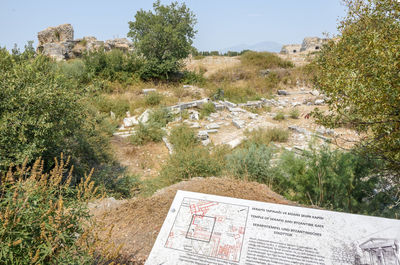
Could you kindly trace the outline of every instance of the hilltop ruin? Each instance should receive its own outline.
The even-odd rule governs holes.
[[[88,52],[96,50],[100,50],[109,51],[113,49],[119,49],[125,52],[133,50],[133,43],[125,38],[117,38],[104,41],[98,40],[92,36],[87,36],[78,39],[74,39],[74,30],[71,24],[64,24],[54,27],[49,27],[42,31],[38,32],[38,42],[37,52],[38,52],[53,58],[59,61],[81,57],[84,52]]]
[[[329,39],[325,38],[311,37],[307,37],[303,40],[302,44],[294,44],[284,45],[279,53],[284,54],[292,54],[302,52],[309,52],[316,51],[320,50],[323,45],[329,41]]]

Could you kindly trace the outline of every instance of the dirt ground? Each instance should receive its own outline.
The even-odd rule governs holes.
[[[235,66],[240,64],[240,60],[239,57],[234,57],[214,56],[208,56],[204,58],[197,60],[190,58],[185,60],[186,69],[190,71],[197,71],[201,70],[205,71],[204,76],[205,78],[209,77],[220,70],[221,70]]]
[[[157,176],[162,164],[167,160],[169,155],[168,150],[163,142],[156,143],[152,142],[142,146],[135,146],[131,144],[127,138],[118,137],[114,136],[111,141],[111,144],[113,151],[115,157],[120,164],[125,167],[129,173],[136,175],[140,175],[143,180],[147,178]]]
[[[297,205],[270,190],[266,185],[252,182],[228,178],[212,178],[195,178],[188,181],[181,182],[158,191],[152,197],[146,198],[136,198],[129,200],[120,201],[114,200],[107,200],[106,203],[100,201],[91,205],[91,211],[97,221],[104,223],[103,232],[100,232],[100,238],[107,238],[110,227],[114,225],[111,235],[111,240],[117,245],[122,245],[121,252],[121,260],[130,264],[143,264],[150,252],[163,223],[177,190],[191,191],[237,198],[251,200],[291,205]]]

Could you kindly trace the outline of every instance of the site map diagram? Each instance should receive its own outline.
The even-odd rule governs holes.
[[[240,255],[242,247],[249,209],[249,207],[245,206],[204,200],[189,198],[183,198],[182,202],[164,247],[173,249],[236,262],[240,261]]]

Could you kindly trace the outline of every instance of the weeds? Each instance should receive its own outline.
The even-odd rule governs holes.
[[[158,124],[152,123],[145,124],[141,123],[138,123],[140,124],[136,127],[135,132],[130,138],[131,143],[135,145],[143,145],[149,142],[160,142],[165,134],[165,132]]]
[[[285,120],[285,113],[283,111],[279,111],[273,118],[275,120],[280,121]]]
[[[160,104],[163,98],[163,95],[157,92],[152,92],[145,96],[145,101],[146,105],[151,106],[155,106]]]
[[[0,233],[0,264],[92,264],[93,260],[92,254],[94,243],[91,237],[89,223],[89,211],[86,203],[97,195],[90,174],[81,180],[76,189],[70,187],[72,176],[72,170],[67,170],[69,159],[64,163],[62,156],[60,161],[56,161],[55,166],[48,175],[43,173],[43,161],[37,159],[31,168],[27,168],[26,163],[14,170],[10,170],[6,175],[1,176],[0,203],[0,218],[2,226]]]
[[[179,150],[192,149],[196,147],[198,145],[199,141],[196,135],[195,134],[194,130],[185,125],[181,125],[173,128],[169,137],[169,140],[174,147],[174,150]]]
[[[206,103],[201,106],[200,113],[200,117],[203,118],[208,116],[212,113],[216,112],[214,104],[212,102],[208,102]]]
[[[299,114],[300,114],[298,110],[299,109],[293,108],[290,112],[289,114],[290,118],[294,119],[298,119],[299,118]]]
[[[248,143],[258,145],[256,146],[264,145],[268,146],[271,142],[285,142],[287,141],[289,136],[289,132],[288,130],[275,127],[271,128],[267,129],[261,128],[255,129],[250,132],[251,131],[245,131],[245,134],[247,138],[246,142]]]

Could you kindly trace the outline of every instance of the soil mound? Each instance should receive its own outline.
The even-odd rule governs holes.
[[[143,264],[150,252],[169,209],[177,190],[182,190],[244,199],[292,205],[296,204],[271,191],[266,185],[257,183],[228,178],[213,178],[196,178],[178,183],[158,191],[151,197],[147,198],[137,198],[129,200],[115,202],[111,204],[107,203],[108,207],[104,207],[105,204],[100,202],[101,207],[92,207],[92,212],[97,220],[104,222],[105,230],[99,237],[107,237],[107,228],[114,226],[111,235],[111,240],[118,245],[122,244],[121,253],[123,261],[132,264]]]

